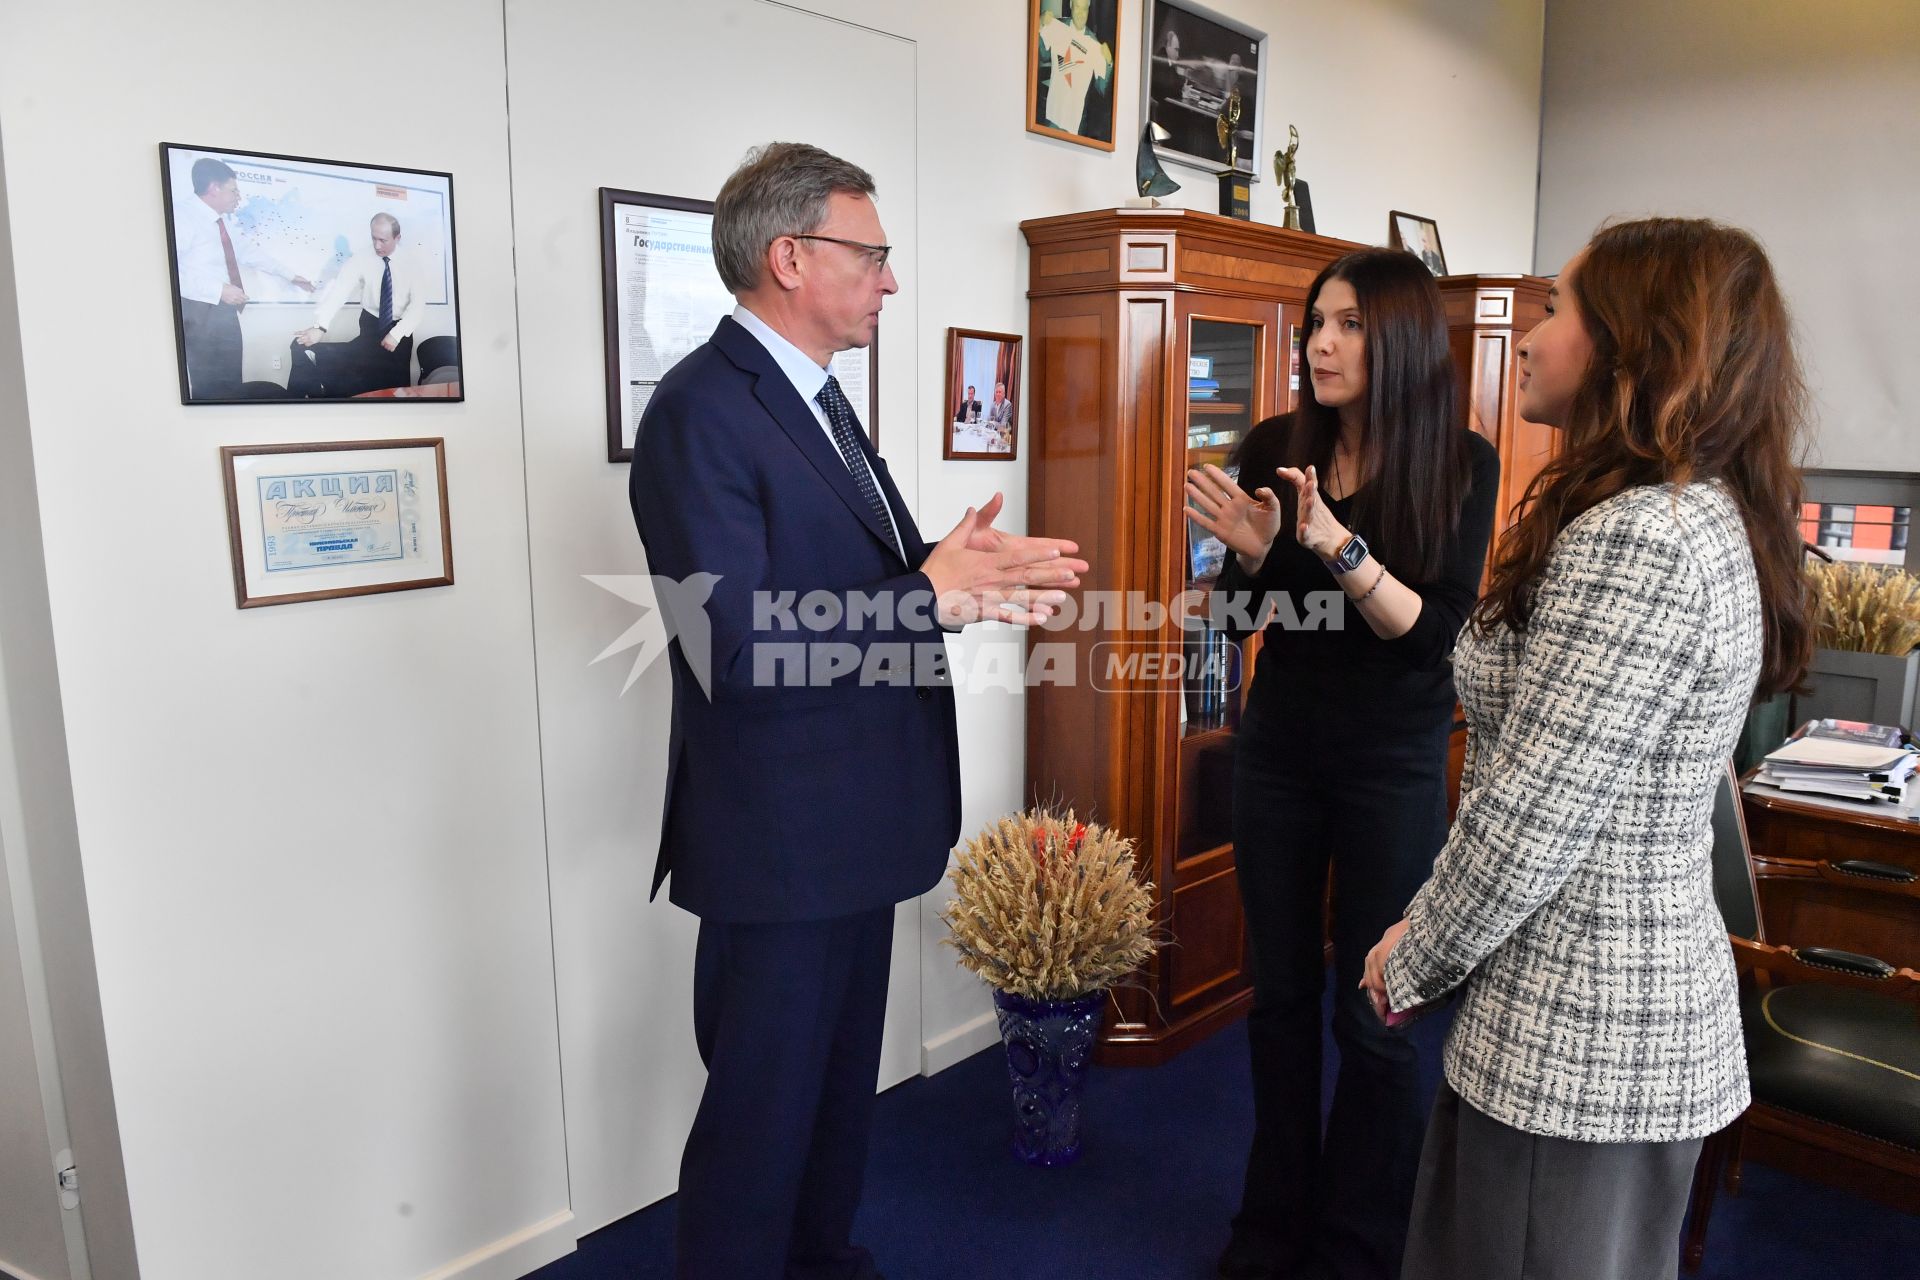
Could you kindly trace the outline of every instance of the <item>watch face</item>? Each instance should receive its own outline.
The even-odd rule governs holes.
[[[1367,545],[1358,535],[1351,537],[1342,548],[1337,560],[1343,572],[1350,572],[1358,568],[1368,556],[1369,552]]]

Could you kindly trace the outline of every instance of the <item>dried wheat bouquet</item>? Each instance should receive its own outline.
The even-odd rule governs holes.
[[[1863,563],[1838,561],[1830,563],[1810,563],[1806,570],[1814,592],[1815,644],[1829,649],[1903,656],[1920,644],[1920,579],[1899,570]]]
[[[1043,807],[1004,818],[968,843],[948,875],[956,894],[942,912],[961,964],[997,989],[1033,1000],[1062,1000],[1109,987],[1125,979],[1155,952],[1150,886],[1136,879],[1132,842],[1101,826],[1077,822],[1071,810],[1064,815]]]

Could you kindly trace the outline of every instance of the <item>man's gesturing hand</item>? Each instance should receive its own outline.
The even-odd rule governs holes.
[[[948,628],[986,619],[1026,624],[1042,623],[1054,613],[1090,565],[1072,556],[1078,544],[1060,539],[1011,535],[991,527],[1003,504],[998,492],[980,509],[971,509],[929,554],[921,568],[934,586],[940,623]]]

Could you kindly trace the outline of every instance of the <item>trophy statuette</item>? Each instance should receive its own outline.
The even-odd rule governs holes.
[[[1297,127],[1289,124],[1290,145],[1283,151],[1277,149],[1274,159],[1276,179],[1280,186],[1284,197],[1284,215],[1283,226],[1288,229],[1301,230],[1302,226],[1299,211],[1295,202],[1296,156],[1300,143]]]

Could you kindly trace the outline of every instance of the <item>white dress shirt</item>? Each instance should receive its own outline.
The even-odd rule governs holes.
[[[230,283],[219,225],[223,217],[196,196],[174,203],[174,230],[179,292],[183,299],[219,305],[223,286]],[[238,264],[291,281],[294,274],[261,248],[253,238],[242,233],[227,214],[226,229]]]
[[[394,327],[391,331],[395,344],[413,334],[423,316],[426,302],[421,274],[413,255],[397,247],[389,260],[370,250],[356,253],[328,286],[316,306],[314,325],[324,330],[334,328],[340,307],[358,290],[362,310],[377,320],[379,315],[381,287],[386,262],[392,262]]]
[[[743,305],[737,305],[732,315],[734,320],[760,341],[786,375],[821,427],[836,455],[840,456],[838,444],[834,439],[830,420],[816,398],[829,377],[829,371],[813,363],[812,359]],[[898,543],[898,522],[876,473],[875,485]]]

